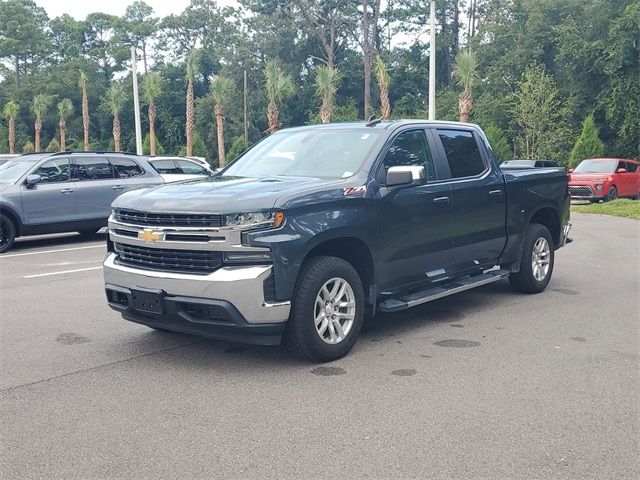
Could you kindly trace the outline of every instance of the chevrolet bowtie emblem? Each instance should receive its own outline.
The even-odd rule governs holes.
[[[145,243],[153,243],[164,239],[164,233],[162,232],[155,231],[151,229],[145,229],[138,232],[138,238],[145,241]]]

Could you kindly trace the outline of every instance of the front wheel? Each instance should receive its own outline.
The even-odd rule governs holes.
[[[615,186],[612,186],[610,189],[606,198],[606,201],[612,201],[618,198],[618,194],[617,190]]]
[[[291,315],[284,334],[284,343],[293,354],[313,361],[326,362],[338,359],[347,354],[356,342],[362,327],[364,312],[364,292],[361,280],[353,266],[341,258],[326,256],[312,258],[303,265],[294,294]]]
[[[3,253],[7,251],[13,246],[16,236],[16,229],[14,224],[12,220],[6,216],[0,213],[0,253]]]
[[[538,293],[543,291],[547,286],[551,278],[554,265],[554,243],[551,235],[547,227],[543,225],[532,223],[528,227],[523,250],[519,272],[509,276],[510,285],[516,290],[526,293]]]

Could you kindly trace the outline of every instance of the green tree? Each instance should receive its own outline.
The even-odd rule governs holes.
[[[182,147],[179,151],[179,156],[191,156],[200,157],[206,159],[209,164],[212,164],[207,158],[209,154],[206,144],[199,133],[196,131],[194,131],[192,137],[192,150],[191,155],[188,155],[186,146]]]
[[[121,130],[120,115],[127,100],[127,95],[124,86],[121,82],[113,82],[107,91],[103,101],[103,108],[109,112],[112,117],[112,132],[115,151],[121,151]]]
[[[46,152],[51,152],[51,153],[55,152],[64,151],[61,146],[60,142],[54,137],[49,143],[45,149]]]
[[[231,162],[247,149],[247,145],[245,142],[244,137],[240,136],[235,139],[227,155],[228,162]]]
[[[34,97],[32,105],[32,110],[35,116],[35,124],[34,122],[35,135],[34,148],[35,152],[40,152],[40,148],[42,125],[42,121],[51,103],[51,97],[43,94],[39,94]]]
[[[59,120],[60,140],[58,145],[61,152],[66,150],[66,124],[67,120],[73,111],[73,106],[72,101],[68,98],[64,98],[57,104],[57,108],[59,116]]]
[[[23,154],[29,153],[33,153],[35,150],[34,145],[31,141],[27,141],[23,146],[22,151]]]
[[[535,65],[526,69],[515,97],[515,119],[521,131],[517,141],[520,151],[520,158],[535,159],[548,158],[565,163],[570,133],[569,129],[567,128],[569,113],[559,93],[552,77],[539,65]]]
[[[142,83],[142,89],[144,98],[148,105],[149,133],[149,148],[151,156],[155,156],[157,151],[156,146],[155,126],[157,115],[156,101],[161,96],[163,84],[162,78],[157,72],[152,72],[144,76]]]
[[[147,53],[148,45],[155,35],[158,28],[158,19],[153,16],[153,8],[143,1],[136,0],[126,8],[124,16],[119,26],[120,34],[126,39],[126,43],[137,48],[141,48],[143,63],[144,73],[148,74]]]
[[[191,157],[193,149],[193,138],[192,138],[195,126],[195,114],[194,93],[193,84],[198,67],[199,59],[199,54],[197,50],[193,50],[189,55],[186,62],[186,79],[187,83],[186,100],[186,121],[185,125],[186,143],[186,155]]]
[[[149,155],[153,156],[158,155],[162,155],[166,152],[164,148],[157,138],[154,146],[155,150],[155,153],[151,153],[151,144],[150,137],[151,139],[150,133],[147,133],[143,139],[143,152],[145,155]]]
[[[487,124],[483,129],[489,143],[496,159],[500,162],[513,158],[512,150],[506,137],[502,129],[494,124]]]
[[[16,153],[15,149],[16,137],[16,119],[20,111],[20,105],[14,101],[10,101],[5,104],[3,111],[3,114],[7,120],[8,126],[8,135],[9,153],[12,154]]]
[[[278,130],[279,126],[279,108],[285,100],[293,96],[295,88],[291,75],[284,72],[279,63],[275,60],[270,60],[267,64],[264,70],[266,92],[268,100],[267,114],[268,124],[267,132],[272,133]]]
[[[315,87],[317,96],[320,98],[322,103],[320,111],[320,115],[322,123],[329,123],[330,121],[334,105],[336,93],[341,79],[341,74],[337,69],[323,65],[316,68]]]
[[[391,77],[389,73],[389,69],[378,54],[375,61],[374,69],[377,80],[380,93],[381,115],[382,119],[387,120],[391,117],[391,107],[389,97],[389,85],[391,82]]]
[[[477,60],[475,55],[469,51],[462,51],[457,54],[453,68],[453,73],[459,86],[463,87],[463,91],[459,96],[459,104],[460,122],[468,122],[473,106],[473,100],[472,89],[477,78]]]
[[[224,123],[224,110],[225,106],[231,99],[235,91],[235,86],[233,82],[230,78],[220,76],[216,76],[212,81],[210,87],[210,94],[215,103],[214,110],[216,122],[218,153],[218,167],[225,167]]]
[[[581,133],[577,139],[570,154],[568,165],[571,169],[579,164],[578,163],[584,159],[601,157],[603,155],[605,147],[603,142],[599,139],[599,132],[594,120],[593,115],[590,115],[584,119]]]

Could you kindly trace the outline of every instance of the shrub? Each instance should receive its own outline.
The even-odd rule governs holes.
[[[589,115],[584,121],[581,133],[571,151],[569,158],[568,167],[573,168],[584,159],[601,157],[604,152],[604,144],[599,137],[599,132],[594,120],[593,115]]]

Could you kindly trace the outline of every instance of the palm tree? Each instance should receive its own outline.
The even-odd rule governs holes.
[[[35,124],[34,122],[35,132],[34,151],[39,153],[40,149],[40,145],[42,125],[42,120],[51,102],[51,97],[43,94],[39,94],[34,97],[32,106],[32,110],[35,116]]]
[[[18,103],[14,101],[9,101],[4,105],[3,113],[6,118],[8,122],[8,129],[9,151],[10,154],[15,154],[15,146],[16,134],[15,125],[16,119],[20,110],[20,107]]]
[[[382,119],[386,120],[390,119],[391,109],[389,98],[389,90],[388,90],[391,79],[388,68],[384,63],[380,55],[376,56],[374,68],[380,91],[380,96]]]
[[[197,70],[199,60],[197,51],[193,50],[187,59],[186,68],[187,89],[186,96],[186,156],[192,156],[193,144],[193,134],[195,123],[195,115],[194,100],[193,83]]]
[[[463,91],[459,96],[459,104],[460,122],[468,122],[473,105],[472,89],[477,78],[477,58],[471,51],[461,51],[456,57],[453,69],[453,73],[458,84],[463,87]]]
[[[88,151],[90,147],[89,144],[89,136],[90,118],[89,114],[88,91],[88,78],[85,72],[80,71],[80,75],[79,84],[82,91],[82,108],[83,130],[83,147],[84,151]]]
[[[341,73],[336,69],[328,66],[322,65],[317,68],[315,82],[316,94],[321,98],[322,102],[320,113],[322,123],[329,123],[334,105],[335,96],[341,80]]]
[[[109,111],[113,118],[112,126],[112,130],[114,142],[114,151],[121,151],[121,128],[119,116],[123,109],[127,96],[123,84],[119,82],[113,82],[107,91],[103,103],[104,108]]]
[[[57,104],[57,108],[59,115],[60,142],[60,151],[66,151],[66,121],[73,111],[73,104],[69,98],[64,98]]]
[[[224,136],[224,107],[232,97],[235,90],[235,86],[232,80],[226,77],[216,76],[212,81],[210,87],[210,93],[215,103],[214,111],[216,119],[217,133],[218,157],[218,166],[223,167],[226,163],[225,159]]]
[[[266,81],[265,84],[269,103],[267,109],[268,127],[267,131],[271,133],[275,132],[279,126],[279,105],[285,100],[294,95],[295,87],[291,75],[284,72],[276,60],[270,60],[267,64],[264,73]]]
[[[149,139],[150,155],[155,157],[156,151],[155,123],[157,112],[155,102],[157,98],[161,95],[162,89],[162,79],[158,73],[152,72],[144,76],[142,83],[143,96],[148,104],[149,132]]]

